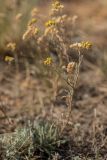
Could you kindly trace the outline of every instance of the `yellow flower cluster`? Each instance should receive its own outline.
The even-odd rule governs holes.
[[[56,23],[55,20],[50,20],[46,22],[45,25],[47,27],[55,26]]]
[[[44,59],[44,65],[51,65],[52,63],[52,58],[51,57],[47,57],[45,61]]]
[[[10,56],[6,56],[4,60],[6,61],[4,62],[12,62],[14,59],[14,57]]]
[[[75,66],[75,62],[70,62],[69,64],[68,62],[67,69],[67,73],[72,73]]]
[[[8,43],[6,47],[8,47],[6,48],[10,50],[13,51],[16,49],[16,44],[11,42],[9,43]]]
[[[75,43],[71,45],[70,44],[70,48],[81,49],[87,49],[87,50],[91,48],[92,47],[92,43],[87,41],[88,42]]]
[[[88,42],[81,42],[81,48],[88,49],[90,49],[92,47],[92,43],[87,41]]]
[[[65,7],[57,0],[54,0],[56,1],[52,4],[53,10],[56,10],[57,11]]]

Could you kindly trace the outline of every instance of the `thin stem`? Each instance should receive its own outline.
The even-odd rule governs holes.
[[[78,63],[76,67],[76,71],[75,75],[76,75],[74,78],[74,83],[72,87],[73,88],[70,88],[69,92],[68,101],[69,104],[68,109],[68,115],[66,123],[62,129],[61,133],[62,135],[62,133],[66,127],[69,121],[71,115],[72,109],[72,102],[75,89],[78,81],[80,69],[81,63],[82,63],[83,55],[82,56],[79,49],[78,51],[79,55],[79,59]],[[67,84],[71,87],[71,85],[69,85],[68,81]]]

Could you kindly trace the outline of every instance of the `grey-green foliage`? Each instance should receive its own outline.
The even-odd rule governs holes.
[[[29,151],[25,151],[27,150],[25,149],[29,150],[29,148],[31,144],[31,139],[30,130],[26,128],[22,129],[20,129],[16,130],[16,132],[12,134],[8,135],[4,135],[1,140],[2,140],[2,143],[4,151],[4,158],[6,159],[10,159],[8,160],[13,159],[11,160],[18,159],[23,153],[24,151],[25,153]]]
[[[17,129],[15,133],[9,135],[5,135],[0,138],[0,142],[2,143],[3,151],[4,160],[22,160],[20,159],[24,160],[26,156],[29,160],[30,159],[36,154],[40,154],[42,156],[46,155],[44,156],[50,157],[52,153],[53,155],[60,146],[61,145],[66,142],[64,139],[63,141],[59,135],[59,131],[58,128],[55,124],[51,124],[47,122],[39,122],[41,123],[36,123],[32,126],[30,126],[26,128],[21,129]]]

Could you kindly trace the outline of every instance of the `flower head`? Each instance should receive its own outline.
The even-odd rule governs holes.
[[[37,19],[36,18],[32,18],[30,22],[29,20],[28,26],[30,26],[36,23],[37,21]]]
[[[45,61],[44,59],[44,65],[51,65],[52,63],[53,62],[51,57],[47,57]]]
[[[46,22],[45,25],[47,27],[55,26],[56,23],[55,20],[50,20]]]
[[[12,62],[14,59],[14,57],[10,56],[6,56],[5,58],[5,62]]]
[[[87,41],[88,42],[81,42],[81,48],[86,49],[90,49],[92,47],[92,43]]]
[[[57,0],[54,0],[56,1],[52,4],[53,10],[59,11],[57,10],[61,9],[65,7]]]
[[[70,44],[70,48],[81,49],[87,49],[87,50],[91,48],[92,47],[92,43],[87,41],[85,42],[75,43],[71,45]]]
[[[35,35],[39,33],[39,30],[36,26],[33,31],[34,36]]]
[[[67,73],[72,73],[75,66],[75,62],[70,62],[69,64],[68,62],[67,69]]]

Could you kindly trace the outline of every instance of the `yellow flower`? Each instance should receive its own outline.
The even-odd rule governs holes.
[[[29,20],[28,26],[30,26],[36,23],[37,21],[37,19],[36,18],[32,18],[30,22]]]
[[[14,59],[14,57],[10,56],[6,56],[5,59],[6,62],[12,62]]]
[[[76,43],[75,43],[71,45],[70,44],[70,48],[81,49],[87,49],[87,50],[91,48],[92,47],[92,43],[87,41],[86,42]]]
[[[14,51],[16,48],[16,44],[11,42],[9,43],[8,43],[6,47],[7,47],[7,49]]]
[[[51,57],[47,57],[45,61],[44,59],[44,65],[51,65],[52,63],[52,58]]]
[[[47,27],[55,26],[56,22],[54,20],[50,20],[46,22],[45,25]]]
[[[87,41],[88,42],[81,42],[81,48],[86,49],[90,49],[92,47],[92,43]]]

